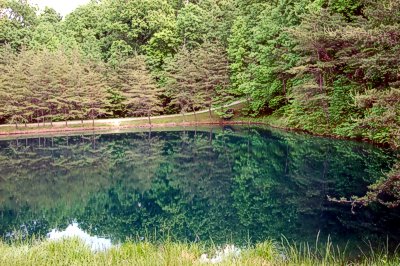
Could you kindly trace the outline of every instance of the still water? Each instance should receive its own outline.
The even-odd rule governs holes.
[[[398,211],[376,206],[355,209],[354,215],[349,207],[327,201],[327,197],[347,197],[364,194],[372,183],[391,167],[395,159],[394,152],[355,142],[320,138],[257,127],[239,127],[182,129],[111,134],[97,134],[5,140],[0,142],[0,234],[4,239],[11,238],[16,230],[26,237],[37,235],[45,236],[54,229],[62,231],[75,222],[87,235],[102,237],[118,244],[129,238],[158,240],[170,237],[175,240],[212,242],[217,244],[230,243],[242,245],[285,236],[289,241],[314,242],[318,234],[321,239],[331,238],[337,245],[364,245],[369,242],[389,241],[394,244],[400,243],[400,215]]]

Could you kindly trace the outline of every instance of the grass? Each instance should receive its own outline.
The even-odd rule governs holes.
[[[277,113],[273,113],[275,114],[257,117],[253,117],[240,115],[235,117],[233,121],[240,121],[254,123],[262,123],[271,126],[279,128],[288,128],[288,123],[283,116]]]
[[[130,241],[103,252],[93,252],[77,239],[66,239],[61,241],[33,240],[29,242],[9,244],[0,241],[0,265],[205,265],[210,264],[200,259],[202,254],[207,253],[212,257],[216,249],[207,247],[201,244],[193,243],[179,243],[167,241],[161,244],[154,244],[147,242],[134,242]],[[270,240],[241,250],[240,256],[229,256],[216,265],[341,265],[400,265],[400,256],[389,257],[389,251],[375,252],[371,250],[368,255],[363,256],[355,261],[349,261],[346,257],[344,252],[337,249],[329,242],[321,248],[314,249],[308,245],[294,245],[284,241],[281,245]]]
[[[195,116],[191,114],[189,115],[175,117],[163,118],[152,118],[152,124],[155,125],[174,123],[178,123],[176,124],[183,123],[217,123],[221,121],[217,115],[213,112],[212,111],[212,115],[210,119],[209,113],[205,113],[197,114],[197,121]],[[134,126],[147,125],[148,123],[147,119],[144,120],[136,121],[121,122],[121,126]]]

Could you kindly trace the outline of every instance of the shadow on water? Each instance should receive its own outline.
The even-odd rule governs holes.
[[[190,241],[214,241],[217,245],[228,242],[240,245],[271,239],[279,239],[284,234],[290,241],[313,242],[320,231],[320,239],[332,238],[333,243],[343,247],[348,243],[350,247],[370,243],[383,243],[387,240],[394,245],[400,242],[400,212],[379,206],[357,209],[355,214],[351,213],[350,207],[329,202],[326,196],[343,197],[365,194],[367,187],[391,167],[395,160],[395,153],[361,143],[320,138],[278,131],[260,127],[229,127],[179,131],[130,133],[21,139],[0,142],[0,235],[7,236],[14,230],[21,230],[27,234],[45,235],[55,228],[65,229],[71,222],[77,221],[82,229],[94,235],[109,237],[115,242],[152,235],[154,239],[170,236],[177,240]]]

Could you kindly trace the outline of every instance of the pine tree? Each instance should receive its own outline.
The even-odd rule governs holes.
[[[11,76],[13,72],[13,67],[16,57],[13,52],[10,46],[8,45],[0,48],[0,122],[7,120],[9,114],[7,110],[9,105],[9,100],[12,95],[11,94],[10,86],[12,85],[12,80]]]
[[[60,119],[64,121],[66,126],[68,125],[68,121],[76,117],[77,113],[77,108],[76,101],[78,100],[76,97],[76,92],[78,92],[82,89],[78,86],[79,76],[78,72],[82,71],[79,65],[76,65],[74,59],[69,57],[65,52],[59,51],[50,57],[54,61],[52,64],[52,72],[51,70],[52,81],[48,89],[52,96],[47,101],[49,112],[50,121],[56,119]]]
[[[18,127],[18,124],[25,123],[28,121],[29,115],[29,107],[28,103],[29,93],[29,86],[30,70],[32,66],[32,52],[26,50],[22,50],[16,59],[12,61],[12,65],[8,67],[8,72],[7,83],[5,84],[7,92],[5,102],[6,102],[4,114],[8,117],[8,122],[14,124]]]
[[[154,82],[149,71],[146,66],[145,58],[142,56],[135,56],[127,60],[119,66],[119,76],[118,78],[120,82],[121,93],[124,98],[123,102],[127,110],[127,113],[131,115],[143,115],[148,117],[149,124],[151,125],[151,116],[159,113],[162,111],[160,98],[161,91]]]
[[[68,74],[69,87],[67,91],[69,102],[71,107],[69,114],[69,118],[78,119],[83,123],[83,120],[86,116],[85,103],[84,99],[86,98],[86,94],[84,84],[84,78],[85,74],[84,69],[84,63],[79,51],[75,49],[71,54],[70,59],[71,68]]]
[[[55,95],[53,89],[54,77],[52,72],[54,68],[55,61],[52,54],[49,51],[45,50],[35,53],[34,58],[34,67],[32,67],[28,87],[29,91],[30,101],[32,103],[33,115],[38,123],[42,122],[45,126],[46,120],[50,114],[54,104],[52,100]]]
[[[298,44],[296,48],[303,57],[299,61],[297,67],[292,68],[289,73],[295,74],[299,77],[305,77],[306,82],[297,87],[294,93],[298,95],[304,105],[315,113],[321,112],[317,111],[321,106],[323,116],[325,121],[318,121],[330,127],[331,116],[329,108],[329,91],[332,90],[332,74],[337,67],[342,63],[337,57],[338,50],[337,46],[344,50],[345,44],[340,37],[341,33],[334,30],[343,24],[342,18],[336,15],[329,15],[327,10],[321,10],[322,13],[315,14],[311,14],[303,20],[300,26],[290,31],[296,39]]]
[[[211,109],[213,104],[223,104],[230,99],[230,93],[228,92],[229,78],[229,64],[226,53],[223,47],[217,43],[213,43],[205,42],[195,53],[196,62],[199,73],[200,79],[198,83],[198,89],[203,95],[203,97],[209,110],[209,115],[211,119]]]
[[[194,111],[197,122],[196,108],[197,109],[201,108],[204,102],[204,94],[200,90],[199,82],[201,82],[200,73],[197,66],[194,62],[194,53],[187,50],[186,48],[181,49],[167,68],[168,78],[169,78],[167,86],[172,97],[171,104],[178,106],[184,118],[185,113],[190,110]]]
[[[94,128],[94,120],[99,117],[107,114],[108,113],[106,108],[107,104],[107,85],[104,79],[103,73],[104,67],[101,63],[95,62],[86,62],[84,69],[82,80],[82,92],[83,109],[88,119],[92,120],[92,125]]]

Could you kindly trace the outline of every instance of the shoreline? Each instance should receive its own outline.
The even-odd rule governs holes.
[[[286,127],[278,126],[266,123],[259,122],[259,124],[267,125],[268,126],[277,129],[283,130],[288,132],[292,132],[304,134],[316,137],[329,138],[329,139],[342,140],[353,141],[361,143],[366,143],[382,148],[389,148],[396,151],[396,150],[400,150],[400,146],[395,146],[394,144],[388,143],[381,143],[375,142],[367,138],[354,138],[337,135],[331,134],[323,134],[317,133],[302,129]]]
[[[108,131],[116,131],[128,129],[145,129],[162,128],[185,127],[208,126],[247,125],[254,125],[265,126],[289,132],[304,134],[312,136],[340,140],[345,140],[371,144],[378,147],[385,148],[389,148],[396,151],[400,149],[399,147],[389,143],[378,143],[365,138],[353,138],[330,134],[320,134],[300,129],[274,125],[268,122],[252,121],[239,120],[237,121],[226,121],[221,120],[221,121],[190,122],[181,122],[159,123],[149,124],[147,123],[131,125],[118,125],[108,124],[108,126],[82,127],[59,127],[47,128],[39,127],[39,129],[25,130],[18,130],[6,132],[7,131],[0,131],[0,141],[9,138],[9,137],[32,136],[44,135],[53,133],[59,135],[65,133],[75,133],[95,131],[97,132]]]
[[[243,125],[247,124],[256,125],[266,125],[268,124],[257,122],[233,121],[225,121],[215,122],[209,121],[211,122],[197,122],[195,123],[191,122],[173,123],[147,124],[134,125],[116,126],[112,126],[78,127],[58,127],[42,129],[22,130],[6,132],[4,131],[0,131],[0,140],[4,137],[9,137],[13,136],[17,137],[20,136],[24,136],[41,135],[49,133],[60,133],[77,132],[100,131],[116,130],[131,129],[138,129],[167,128],[178,127],[182,126],[184,127],[189,126],[187,127],[210,125]]]

